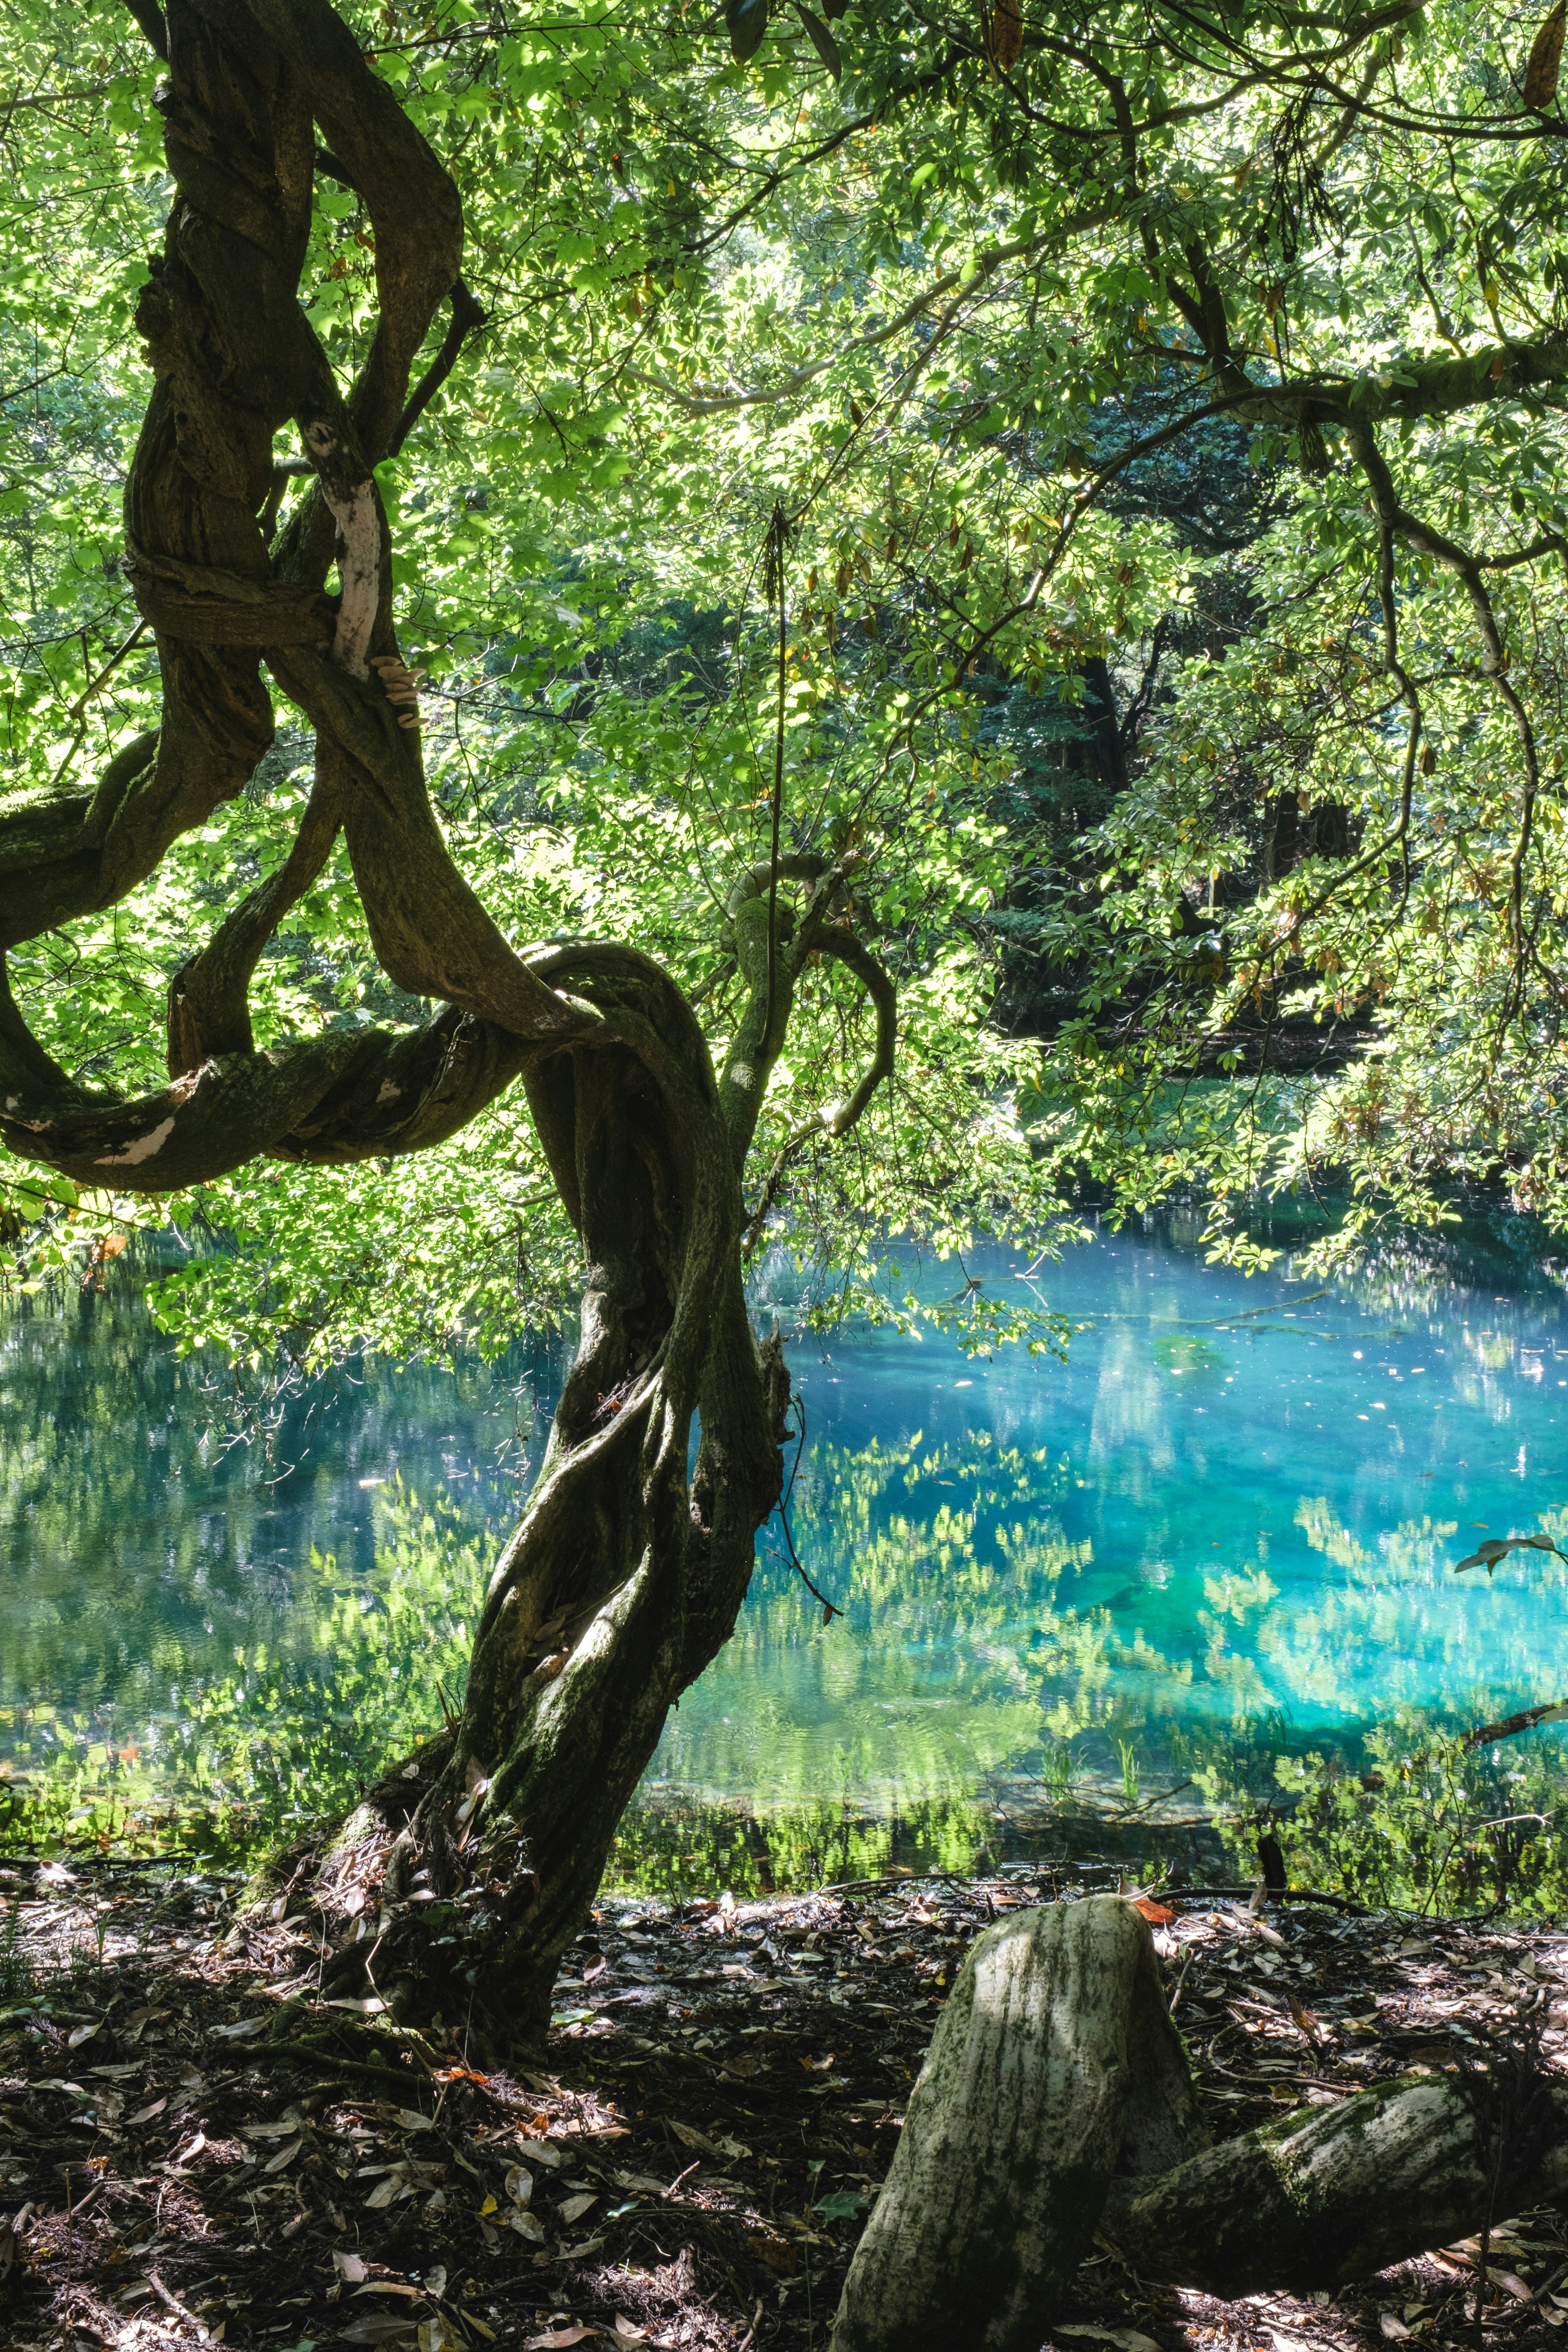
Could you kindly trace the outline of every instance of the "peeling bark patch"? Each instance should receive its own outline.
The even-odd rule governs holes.
[[[380,534],[374,485],[367,479],[342,500],[326,492],[327,502],[338,524],[340,534],[339,559],[342,595],[332,650],[334,662],[358,678],[369,679],[367,657],[378,603]]]
[[[140,1164],[155,1156],[173,1133],[176,1118],[172,1115],[147,1134],[132,1141],[122,1151],[99,1158],[94,1164],[100,1167],[128,1166]]]
[[[380,1087],[376,1098],[377,1108],[386,1106],[399,1099],[404,1089],[390,1079],[384,1079]]]

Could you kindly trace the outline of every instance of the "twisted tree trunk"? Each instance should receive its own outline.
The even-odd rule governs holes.
[[[338,1841],[391,1849],[378,1937],[380,1981],[430,1974],[429,1908],[407,1898],[468,1889],[462,1991],[515,2036],[542,2032],[556,1961],[597,1884],[616,1826],[676,1698],[727,1639],[750,1578],[754,1532],[777,1502],[788,1380],[776,1345],[758,1349],[742,1295],[742,1181],[761,1102],[807,957],[831,954],[860,974],[879,1011],[877,1058],[851,1100],[823,1114],[829,1133],[851,1127],[892,1061],[892,990],[844,919],[856,858],[788,864],[801,903],[781,899],[769,958],[769,868],[748,874],[732,897],[733,946],[752,999],[721,1074],[693,1013],[666,972],[633,950],[592,940],[515,952],[451,861],[424,784],[415,683],[395,649],[389,530],[372,469],[405,436],[479,310],[460,279],[461,208],[448,175],[324,0],[171,0],[166,17],[137,0],[136,14],[169,63],[158,97],[176,195],[137,318],[155,380],[126,490],[126,571],[159,647],[162,724],[121,751],[93,791],[12,801],[0,819],[0,1139],[88,1186],[158,1194],[268,1156],[329,1165],[419,1150],[447,1139],[520,1076],[588,1265],[580,1347],[523,1522],[498,1564],[477,1636],[464,1717],[454,1733],[391,1774]],[[136,1099],[79,1086],[32,1035],[5,981],[5,952],[23,940],[124,899],[182,835],[239,793],[273,738],[266,670],[316,730],[315,787],[288,863],[237,905],[171,979],[165,1089]],[[342,832],[378,960],[394,982],[444,1007],[412,1033],[333,1033],[256,1050],[247,991],[268,939],[318,877]],[[355,382],[342,389],[298,298],[318,170],[357,191],[373,224],[380,321]],[[454,323],[425,383],[409,394],[412,365],[448,294]],[[304,494],[274,538],[282,496],[298,477]],[[279,460],[275,437],[293,420],[300,451]],[[701,1426],[695,1475],[687,1482],[692,1414]],[[341,1966],[363,1979],[367,1953],[354,1948]],[[335,1864],[317,1880],[330,1915]]]

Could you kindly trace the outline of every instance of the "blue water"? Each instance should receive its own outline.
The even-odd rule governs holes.
[[[1065,1365],[1005,1355],[973,1365],[893,1336],[868,1335],[796,1362],[814,1439],[795,1517],[803,1555],[818,1583],[847,1604],[848,1624],[823,1631],[795,1601],[773,1563],[721,1669],[693,1694],[664,1743],[665,1768],[711,1788],[752,1782],[769,1795],[803,1790],[831,1759],[848,1786],[910,1795],[950,1769],[952,1786],[1034,1770],[1062,1738],[1109,1768],[1127,1739],[1151,1766],[1168,1759],[1172,1730],[1204,1743],[1271,1717],[1294,1746],[1316,1737],[1344,1743],[1407,1704],[1470,1724],[1568,1692],[1568,1570],[1533,1551],[1488,1578],[1451,1572],[1485,1536],[1544,1528],[1568,1550],[1568,1330],[1558,1290],[1542,1283],[1498,1297],[1495,1278],[1433,1278],[1408,1260],[1328,1291],[1285,1270],[1248,1280],[1167,1244],[1103,1234],[1036,1277],[1043,1295],[1079,1324]]]
[[[1068,1359],[966,1360],[947,1342],[871,1332],[792,1349],[809,1432],[790,1513],[802,1561],[846,1615],[826,1628],[771,1529],[731,1645],[674,1716],[649,1777],[657,1786],[763,1807],[825,1792],[893,1801],[1030,1781],[1062,1750],[1106,1769],[1127,1746],[1151,1769],[1268,1719],[1293,1739],[1345,1739],[1409,1703],[1468,1722],[1568,1694],[1568,1589],[1563,1562],[1539,1554],[1456,1580],[1452,1566],[1484,1537],[1544,1528],[1568,1549],[1568,1329],[1557,1285],[1540,1273],[1502,1279],[1484,1260],[1434,1272],[1408,1256],[1329,1291],[1282,1268],[1247,1282],[1168,1240],[1101,1234],[1055,1265],[994,1258],[991,1270],[1074,1318]],[[545,1359],[450,1376],[378,1370],[282,1405],[268,1445],[200,1435],[223,1400],[213,1369],[174,1363],[125,1288],[0,1326],[0,1751],[26,1766],[74,1739],[151,1756],[221,1690],[226,1708],[330,1714],[324,1658],[346,1721],[355,1643],[417,1683],[434,1599],[448,1659],[459,1660],[485,1571],[534,1463],[554,1366]]]

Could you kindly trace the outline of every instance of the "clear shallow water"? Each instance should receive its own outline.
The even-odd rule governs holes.
[[[1037,1277],[1047,1299],[1080,1324],[1067,1364],[1011,1355],[968,1363],[946,1345],[873,1333],[792,1351],[810,1427],[791,1515],[811,1575],[847,1612],[829,1629],[765,1530],[752,1594],[731,1647],[674,1715],[649,1776],[651,1792],[768,1809],[829,1798],[893,1806],[1027,1788],[1069,1756],[1079,1771],[1184,1769],[1264,1719],[1281,1738],[1346,1740],[1408,1702],[1469,1723],[1568,1693],[1568,1569],[1550,1557],[1455,1580],[1450,1567],[1484,1536],[1545,1527],[1568,1549],[1568,1328],[1559,1290],[1541,1277],[1422,1276],[1412,1264],[1329,1292],[1280,1273],[1245,1280],[1166,1242],[1102,1235]],[[270,1450],[200,1441],[212,1372],[175,1364],[123,1292],[0,1326],[0,1759],[24,1776],[70,1756],[256,1794],[231,1756],[260,1730],[314,1793],[437,1715],[437,1679],[457,1675],[488,1563],[530,1472],[552,1370],[547,1360],[458,1375],[379,1372],[288,1407]]]
[[[1405,1704],[1469,1724],[1568,1693],[1568,1564],[1536,1553],[1488,1579],[1450,1572],[1484,1536],[1545,1528],[1568,1550],[1568,1328],[1558,1290],[1542,1286],[1499,1297],[1496,1269],[1434,1283],[1405,1268],[1329,1290],[1279,1273],[1249,1280],[1150,1239],[1103,1235],[1039,1276],[1051,1304],[1082,1322],[1065,1365],[1006,1355],[973,1365],[892,1336],[868,1335],[795,1360],[813,1433],[794,1509],[797,1543],[817,1583],[847,1604],[848,1623],[822,1630],[773,1565],[719,1669],[685,1700],[660,1751],[664,1770],[714,1790],[751,1786],[767,1801],[804,1793],[837,1770],[843,1787],[907,1799],[931,1788],[982,1787],[1047,1769],[1064,1738],[1089,1769],[1117,1769],[1125,1742],[1144,1768],[1183,1767],[1269,1718],[1279,1743],[1345,1742]]]

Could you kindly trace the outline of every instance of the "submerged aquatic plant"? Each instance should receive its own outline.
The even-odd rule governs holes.
[[[1120,1738],[1117,1743],[1122,1792],[1125,1802],[1130,1809],[1137,1803],[1140,1786],[1140,1769],[1136,1752],[1131,1741]]]

